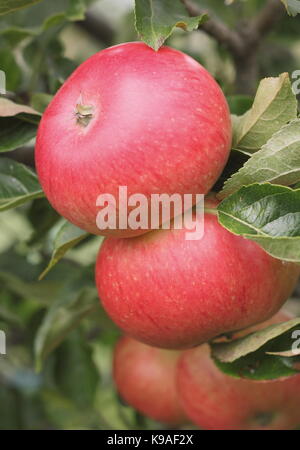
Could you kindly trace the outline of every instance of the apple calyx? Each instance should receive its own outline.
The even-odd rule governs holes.
[[[76,105],[75,116],[76,114],[77,123],[82,126],[86,127],[90,122],[93,117],[93,106],[91,105],[86,105],[79,103]]]

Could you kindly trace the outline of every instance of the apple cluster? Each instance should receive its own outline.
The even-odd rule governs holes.
[[[300,375],[270,381],[257,381],[235,378],[225,374],[216,366],[210,355],[209,345],[203,344],[192,349],[180,351],[159,349],[139,342],[129,337],[123,337],[116,346],[114,356],[114,379],[120,393],[127,402],[142,413],[155,420],[174,426],[185,426],[192,422],[202,429],[215,430],[283,430],[297,428],[300,423]],[[289,320],[291,316],[285,311],[280,311],[269,320],[255,327],[236,334],[236,338],[252,331]]]
[[[115,357],[115,379],[122,395],[139,410],[161,421],[176,424],[184,422],[186,415],[199,425],[208,428],[293,427],[300,418],[300,397],[294,394],[300,387],[300,377],[269,383],[259,383],[231,379],[220,372],[210,359],[207,342],[220,335],[249,327],[263,322],[276,314],[292,292],[299,276],[299,266],[273,258],[254,242],[232,234],[220,225],[216,213],[217,199],[210,191],[222,172],[229,156],[232,136],[230,113],[224,95],[215,80],[197,61],[179,51],[164,46],[156,52],[144,44],[135,42],[108,48],[96,54],[80,65],[57,93],[45,112],[39,127],[36,148],[36,164],[40,182],[49,201],[58,212],[75,225],[89,232],[107,236],[100,249],[96,264],[96,282],[102,304],[109,315],[128,337],[124,338],[117,347]],[[186,229],[133,230],[129,229],[99,230],[96,223],[97,209],[96,198],[108,194],[117,198],[120,186],[126,186],[129,196],[139,192],[149,200],[152,194],[206,195],[203,238],[191,241],[185,239]],[[200,220],[194,213],[194,221]]]

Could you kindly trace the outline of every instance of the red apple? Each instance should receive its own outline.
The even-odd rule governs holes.
[[[114,379],[119,392],[126,402],[147,416],[161,422],[173,425],[188,423],[186,417],[179,402],[176,385],[176,367],[180,352],[164,350],[151,347],[127,337],[123,337],[118,343],[115,349],[114,358]]]
[[[118,326],[132,337],[150,345],[166,348],[187,348],[206,342],[219,335],[248,327],[265,320],[277,312],[293,291],[299,275],[299,266],[273,258],[254,242],[232,234],[222,227],[213,213],[206,211],[204,219],[204,236],[199,240],[186,240],[186,229],[157,230],[132,239],[119,239],[107,238],[100,249],[96,266],[96,281],[100,298],[105,309]]]
[[[222,429],[236,430],[255,429],[274,430],[293,429],[300,425],[300,375],[269,381],[256,381],[234,378],[225,374],[219,370],[210,357],[209,346],[205,344],[199,347],[183,352],[178,364],[177,375],[178,390],[182,404],[189,418],[200,427],[215,430]],[[263,325],[264,327],[291,319],[283,314],[279,314]]]
[[[151,194],[200,194],[207,193],[219,176],[228,158],[231,142],[231,125],[228,107],[222,91],[208,72],[192,58],[179,51],[165,47],[156,52],[145,44],[134,42],[115,46],[99,52],[80,65],[60,89],[46,110],[39,126],[36,148],[36,163],[38,175],[44,191],[52,206],[70,222],[91,233],[127,237],[145,232],[145,230],[99,230],[96,224],[96,217],[101,208],[95,204],[98,196],[104,194],[113,194],[118,206],[119,186],[127,186],[128,196],[137,193],[143,194],[149,201]]]

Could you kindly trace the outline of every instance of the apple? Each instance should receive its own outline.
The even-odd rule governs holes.
[[[221,89],[209,73],[192,58],[181,52],[164,46],[157,52],[141,42],[132,42],[108,48],[94,55],[78,67],[57,93],[44,113],[39,127],[35,151],[37,172],[43,189],[52,206],[63,216],[75,225],[91,233],[127,237],[143,233],[148,230],[116,227],[112,229],[99,229],[95,221],[101,208],[95,204],[100,196],[109,195],[108,202],[100,206],[112,206],[111,195],[116,201],[116,209],[119,204],[119,187],[127,187],[128,197],[138,193],[150,200],[152,194],[204,194],[208,192],[219,176],[227,161],[231,144],[231,124],[228,106]]]
[[[293,429],[300,426],[300,374],[290,377],[267,381],[255,381],[235,378],[222,373],[214,363],[210,356],[209,346],[205,344],[199,347],[184,351],[178,363],[177,372],[177,382],[178,390],[182,404],[186,413],[191,420],[199,426],[205,429],[222,430],[244,430],[248,429],[263,430],[276,430]],[[292,318],[281,313],[277,315],[271,320],[264,324],[264,327],[287,320]]]
[[[147,344],[165,348],[181,349],[191,347],[206,342],[219,335],[242,329],[266,320],[277,312],[292,292],[299,277],[300,266],[271,257],[256,243],[231,233],[220,225],[212,207],[216,203],[211,200],[205,207],[211,206],[204,215],[204,236],[198,240],[186,240],[186,229],[157,230],[132,239],[119,239],[107,238],[100,249],[96,265],[96,281],[100,298],[106,311],[119,327],[128,335]],[[194,216],[195,221],[201,220],[200,215]]]
[[[176,425],[187,423],[187,419],[179,402],[176,384],[176,368],[180,352],[169,350],[164,350],[148,346],[132,339],[128,337],[123,337],[118,343],[115,349],[114,355],[113,370],[114,379],[118,390],[123,399],[130,405],[145,415],[153,419],[167,424]]]

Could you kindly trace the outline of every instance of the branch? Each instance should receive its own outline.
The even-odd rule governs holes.
[[[112,45],[114,39],[115,33],[113,29],[108,25],[106,21],[97,15],[97,17],[93,14],[87,11],[85,19],[81,21],[76,22],[76,24],[88,32],[91,36],[107,45]]]
[[[234,31],[227,27],[224,23],[214,16],[210,11],[208,21],[200,25],[199,29],[201,29],[206,32],[210,36],[215,38],[219,44],[226,46],[232,54],[238,56],[244,52],[244,46],[241,38],[238,32]],[[206,13],[206,11],[201,9],[190,0],[181,0],[190,16],[196,16],[201,15]]]
[[[268,34],[286,13],[285,8],[282,2],[278,0],[268,0],[264,8],[262,8],[258,15],[252,22],[249,26],[249,30],[259,39]]]
[[[249,22],[241,23],[233,30],[229,28],[221,21],[209,12],[209,20],[198,27],[209,35],[215,38],[218,43],[227,47],[233,58],[236,71],[236,92],[253,94],[258,74],[258,62],[257,55],[259,47],[263,37],[268,34],[280,19],[284,16],[285,12],[284,6],[280,0],[267,0],[264,7],[262,7],[257,16]],[[193,3],[193,0],[181,0],[190,16],[197,16],[206,12]]]

